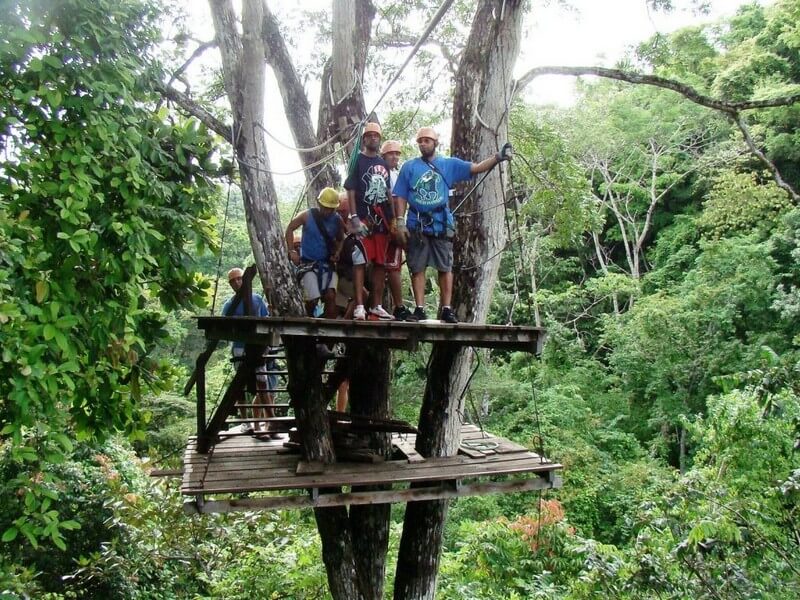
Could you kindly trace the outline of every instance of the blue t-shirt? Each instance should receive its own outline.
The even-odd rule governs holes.
[[[370,157],[360,152],[355,168],[348,176],[344,184],[344,189],[355,191],[356,203],[356,215],[369,226],[375,226],[374,233],[388,233],[388,225],[383,221],[391,221],[393,215],[390,201],[391,191],[391,184],[388,166],[382,157],[378,156]]]
[[[437,156],[429,163],[418,157],[403,164],[393,191],[393,195],[406,199],[412,210],[408,210],[407,225],[409,230],[423,229],[426,233],[434,232],[435,227],[431,224],[429,218],[420,228],[419,213],[431,213],[444,216],[445,222],[437,225],[443,228],[448,222],[452,224],[452,217],[448,204],[450,188],[457,183],[471,179],[471,163],[458,158]]]
[[[257,316],[264,317],[269,316],[269,309],[264,299],[260,295],[253,293],[251,297],[251,306],[252,316]],[[241,301],[232,313],[228,315],[228,311],[234,300],[235,296],[228,299],[223,306],[222,311],[222,316],[244,316],[245,302]],[[233,342],[232,346],[232,350],[235,356],[240,355],[246,345],[242,342]]]
[[[269,310],[267,305],[263,298],[260,295],[253,293],[251,297],[251,304],[252,316],[260,316],[262,317],[269,316]],[[240,302],[233,313],[227,314],[229,307],[233,304],[234,297],[232,297],[227,300],[223,306],[222,311],[222,316],[245,316],[244,309],[245,309],[245,305],[244,301]]]

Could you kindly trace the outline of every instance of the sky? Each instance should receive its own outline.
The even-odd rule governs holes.
[[[534,0],[533,8],[523,27],[523,40],[514,75],[518,76],[534,66],[554,65],[569,66],[612,66],[631,47],[657,33],[668,33],[685,26],[713,21],[732,15],[746,0],[711,0],[709,14],[699,15],[692,11],[693,0],[675,0],[676,9],[668,14],[648,10],[645,0]],[[574,99],[575,78],[562,76],[543,76],[535,80],[526,90],[525,99],[530,103],[569,105]],[[267,142],[272,168],[276,172],[275,179],[278,189],[302,185],[302,174],[294,172],[301,168],[297,155],[268,138]],[[207,3],[195,0],[190,10],[191,26],[199,39],[210,39],[213,34]],[[268,110],[267,130],[277,138],[292,146],[292,137],[282,111]],[[297,5],[297,0],[272,0],[268,4],[275,13],[284,15]],[[269,74],[267,101],[269,107],[282,107],[276,84]],[[332,0],[303,0],[303,9],[310,10],[329,7]],[[290,49],[296,55],[309,53],[313,40],[297,39],[297,47]],[[309,87],[309,97],[313,102],[318,94],[312,83]],[[316,121],[316,107],[312,106],[312,120]],[[376,99],[372,99],[367,94],[367,106]],[[406,57],[398,54],[398,64]]]

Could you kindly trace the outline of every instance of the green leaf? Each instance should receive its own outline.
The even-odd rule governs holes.
[[[19,531],[16,527],[13,526],[7,529],[6,529],[2,536],[2,542],[10,542],[17,538]]]

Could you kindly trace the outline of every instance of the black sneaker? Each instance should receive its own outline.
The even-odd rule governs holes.
[[[455,324],[459,323],[459,321],[451,307],[443,307],[441,311],[441,320],[445,323],[451,324]]]
[[[413,318],[414,316],[416,321],[423,321],[428,320],[428,317],[423,307],[416,307],[413,313]]]
[[[418,320],[415,314],[403,305],[394,308],[393,315],[397,321],[405,321],[414,322]]]

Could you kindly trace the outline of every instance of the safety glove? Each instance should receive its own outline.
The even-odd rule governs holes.
[[[499,152],[496,154],[496,158],[497,162],[508,161],[512,159],[513,155],[513,147],[510,142],[506,142],[501,148]]]
[[[358,216],[354,216],[350,218],[350,232],[358,236],[364,236],[368,235],[369,231],[367,227],[363,224]]]
[[[399,217],[392,220],[392,224],[390,229],[395,241],[399,246],[404,248],[407,246],[409,234],[404,217]]]

